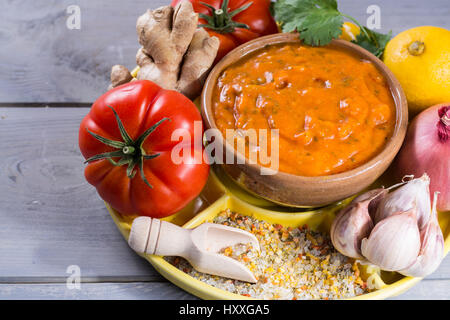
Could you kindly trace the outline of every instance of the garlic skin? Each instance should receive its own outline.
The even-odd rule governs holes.
[[[381,202],[387,195],[389,191],[389,189],[381,188],[377,188],[379,189],[374,189],[366,192],[360,195],[353,199],[351,203],[363,202],[364,201],[369,201],[368,208],[369,214],[373,221],[378,207]]]
[[[358,202],[352,203],[342,210],[341,210],[333,221],[330,232],[330,236],[334,247],[341,253],[346,256],[357,259],[365,259],[361,254],[360,247],[362,239],[368,236],[373,227],[373,223],[368,211],[369,201],[364,201],[362,202]]]
[[[431,206],[429,186],[431,181],[425,172],[422,177],[411,180],[402,186],[386,195],[379,205],[375,215],[374,216],[374,223],[376,224],[388,217],[396,213],[411,210],[414,206],[416,209],[416,215],[419,227],[421,231],[429,221],[431,213]]]
[[[430,220],[423,230],[421,232],[421,240],[422,244],[419,255],[414,263],[406,269],[399,271],[402,275],[417,277],[424,277],[434,272],[439,266],[443,258],[444,250],[444,239],[443,234],[438,222],[436,206],[437,200],[437,192],[434,194],[433,207]]]
[[[408,211],[395,213],[377,223],[370,233],[369,238],[364,238],[361,242],[361,252],[364,257],[372,263],[387,271],[396,271],[404,269],[413,264],[416,260],[421,247],[421,240],[415,212],[415,208]]]

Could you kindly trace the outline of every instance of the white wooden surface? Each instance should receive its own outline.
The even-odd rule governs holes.
[[[0,14],[0,299],[194,299],[190,295],[166,281],[145,261],[132,252],[119,233],[94,188],[85,182],[83,175],[83,161],[78,148],[78,125],[88,110],[87,106],[106,89],[110,65],[120,63],[133,68],[135,52],[138,46],[134,27],[136,18],[149,7],[153,8],[168,3],[168,0],[136,0],[127,2],[118,0],[36,0],[32,1],[0,0],[1,7]],[[381,6],[382,32],[392,29],[395,33],[414,26],[433,25],[450,28],[450,0],[430,0],[426,2],[415,0],[340,0],[339,9],[365,22],[366,10],[371,3]],[[436,272],[400,297],[406,299],[450,299],[450,257],[447,257]],[[66,26],[66,7],[75,3],[81,7],[81,30],[69,30]],[[80,266],[82,281],[81,290],[66,288],[67,268],[72,265]],[[56,107],[45,108],[46,103]]]

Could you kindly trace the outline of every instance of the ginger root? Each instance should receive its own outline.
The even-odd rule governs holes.
[[[189,1],[183,1],[176,7],[166,6],[153,10],[149,10],[143,15],[138,18],[136,27],[141,48],[136,54],[136,62],[140,68],[137,74],[137,80],[145,79],[153,81],[165,89],[176,90],[192,99],[198,96],[201,92],[203,84],[207,74],[215,59],[219,46],[219,39],[215,37],[210,37],[203,28],[197,28],[198,20],[198,14],[194,12],[192,5]],[[111,75],[112,87],[130,81],[128,69],[122,66],[114,66]]]
[[[110,79],[111,77],[111,84],[108,89],[110,89],[125,83],[127,83],[133,80],[134,79],[129,70],[125,67],[121,65],[114,65],[111,70],[111,74]]]

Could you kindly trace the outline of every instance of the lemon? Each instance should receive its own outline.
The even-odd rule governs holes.
[[[344,22],[342,28],[342,33],[339,38],[345,40],[349,41],[353,41],[356,40],[357,35],[360,33],[360,28],[356,25],[354,23],[348,22]]]
[[[429,106],[445,102],[450,100],[450,31],[442,28],[430,26],[421,26],[404,31],[397,35],[387,44],[384,54],[384,62],[393,73],[399,81],[405,92],[408,102],[410,114],[413,116]]]

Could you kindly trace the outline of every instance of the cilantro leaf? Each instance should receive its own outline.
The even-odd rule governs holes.
[[[360,29],[360,33],[353,42],[371,52],[380,59],[383,55],[384,49],[387,43],[392,38],[392,33],[386,34],[382,34],[371,30],[363,26],[353,18],[338,11],[337,0],[277,0],[273,5],[274,17],[281,25],[283,32],[287,32],[298,31],[301,40],[306,44],[316,46],[320,46],[327,45],[333,39],[339,38],[342,32],[343,20],[345,17],[355,23]]]
[[[321,46],[328,44],[333,39],[339,37],[342,32],[341,28],[343,24],[343,17],[337,8],[337,4],[336,0],[279,0],[274,4],[275,19],[281,23],[283,32],[289,32],[297,30],[300,34],[300,38],[308,45]]]
[[[363,28],[356,38],[357,39],[352,41],[352,42],[362,47],[372,53],[376,56],[381,59],[384,52],[385,47],[392,37],[392,30],[387,34],[382,34],[369,29],[365,27]],[[366,35],[366,32],[369,36],[369,39]]]

